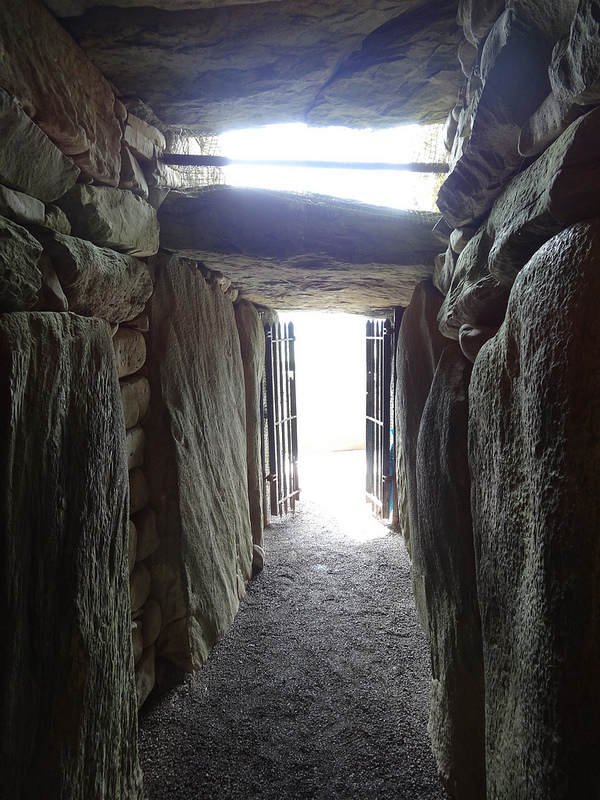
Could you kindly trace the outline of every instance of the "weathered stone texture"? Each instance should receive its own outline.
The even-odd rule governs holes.
[[[412,532],[418,525],[416,478],[416,453],[419,424],[440,355],[449,342],[439,331],[436,317],[444,297],[427,281],[423,281],[416,287],[411,303],[403,314],[397,345],[396,360],[397,379],[396,384],[396,428],[398,439],[396,466],[400,525],[409,551]],[[421,619],[423,626],[427,628],[427,619]]]
[[[158,652],[173,659],[186,668],[198,668],[228,628],[237,609],[241,592],[251,573],[252,545],[247,483],[244,374],[233,307],[216,282],[209,287],[194,263],[165,257],[157,262],[156,287],[151,303],[151,356],[149,363],[153,399],[150,418],[145,426],[147,474],[156,511],[160,547],[149,560],[153,578],[153,594],[160,603],[164,628],[158,643]]]
[[[548,0],[541,5],[530,0],[519,0],[506,9],[494,24],[483,45],[476,69],[469,83],[463,111],[459,119],[451,161],[453,168],[439,192],[438,206],[446,219],[455,227],[479,221],[487,214],[505,182],[521,169],[523,160],[519,148],[519,138],[522,127],[550,93],[548,70],[554,43],[568,31],[576,6],[576,0]]]
[[[2,143],[0,150],[0,183],[31,196],[43,202],[51,202],[66,192],[76,181],[80,172],[71,159],[64,155],[40,128],[28,117],[19,103],[4,89],[0,88],[0,139]]]
[[[429,732],[441,779],[454,800],[471,800],[485,797],[484,701],[482,641],[475,572],[475,556],[470,505],[470,477],[467,456],[468,389],[471,367],[457,344],[449,344],[441,354],[421,419],[416,452],[416,479],[418,526],[411,528],[411,573],[417,604],[425,604],[419,611],[420,618],[428,620],[427,633],[430,644],[432,675]]]
[[[144,309],[145,303],[152,293],[153,284],[145,264],[131,256],[119,253],[107,248],[100,248],[84,240],[45,230],[36,230],[35,234],[52,260],[52,264],[69,302],[69,310],[84,316],[99,316],[114,324],[133,319]]]
[[[24,228],[0,216],[0,311],[25,311],[34,307],[38,300],[38,295],[42,289],[42,274],[40,266],[42,247]]]
[[[141,796],[141,777],[137,759],[137,726],[127,580],[127,475],[123,438],[123,423],[109,327],[105,321],[61,313],[31,313],[0,314],[0,480],[6,500],[0,504],[0,588],[0,796],[8,798],[68,797],[72,800],[88,800],[93,797],[134,798]]]
[[[47,5],[57,17],[66,17],[79,15],[90,8],[107,5],[127,8],[140,7],[147,7],[149,4],[148,0],[48,0]],[[266,2],[277,2],[281,0],[152,0],[152,7],[168,10],[175,10],[205,8],[217,8],[228,5],[239,5]]]
[[[137,534],[137,544],[136,561],[141,561],[147,558],[157,550],[160,542],[158,536],[156,528],[156,515],[153,509],[147,507],[135,514],[133,518],[136,526]]]
[[[453,2],[444,7],[438,5],[434,16],[430,7],[419,7],[402,15],[376,30],[365,39],[360,49],[351,54],[317,95],[307,117],[309,123],[319,125],[341,125],[351,127],[364,127],[368,118],[370,127],[396,126],[399,119],[418,119],[421,124],[438,123],[444,119],[448,108],[454,104],[462,76],[457,69],[456,52],[462,34],[456,23],[456,8]]]
[[[194,127],[207,132],[272,123],[311,120],[311,124],[331,124],[332,106],[329,102],[312,107],[321,90],[340,74],[344,91],[352,91],[355,113],[351,122],[362,127],[408,123],[436,117],[427,107],[435,108],[442,122],[448,109],[445,105],[460,77],[460,65],[454,62],[454,77],[448,51],[456,27],[451,17],[443,25],[433,23],[441,4],[424,0],[369,0],[358,4],[341,4],[336,0],[293,0],[285,2],[223,7],[211,10],[180,10],[95,8],[78,17],[63,21],[93,61],[125,94],[144,99],[161,119],[175,127]],[[361,48],[363,40],[387,22],[399,18],[394,46],[398,58],[393,65],[394,49],[388,49],[388,60],[380,69],[402,82],[405,90],[395,94],[392,110],[382,116],[384,87],[374,96],[372,83],[364,78],[364,73],[378,70],[376,49],[360,56],[360,71],[353,70],[355,81],[349,81],[347,70],[357,66],[357,59],[343,63]],[[403,42],[402,16],[427,7],[432,31],[423,53],[422,74],[415,69],[415,28],[407,26],[407,42]],[[427,38],[426,16],[422,16],[421,40]]]
[[[558,100],[574,102],[580,105],[594,104],[600,102],[600,6],[597,0],[580,0],[568,35],[559,41],[554,49],[550,72],[550,80],[554,94]]]
[[[66,214],[71,224],[74,236],[88,240],[101,247],[106,247],[140,257],[155,255],[159,248],[159,232],[155,209],[142,199],[131,192],[108,187],[101,187],[78,184],[56,202]]]
[[[265,358],[265,333],[259,316],[253,305],[242,299],[235,307],[235,318],[240,340],[241,352],[244,373],[246,409],[246,453],[248,476],[248,490],[251,526],[253,543],[262,546],[263,542],[263,476],[262,453],[263,431],[263,407],[262,386]]]
[[[519,274],[512,289],[506,320],[498,335],[483,347],[474,366],[470,394],[470,459],[479,605],[482,619],[485,677],[488,796],[505,800],[566,800],[597,795],[600,778],[597,754],[600,744],[600,698],[598,532],[600,528],[600,451],[598,447],[600,372],[598,365],[600,333],[598,254],[600,250],[600,222],[596,219],[570,228],[545,244]]]
[[[434,213],[398,211],[313,195],[301,197],[288,193],[223,186],[204,192],[193,198],[172,192],[159,211],[162,246],[200,260],[210,269],[224,272],[243,288],[243,296],[255,303],[281,309],[334,309],[367,314],[409,302],[415,285],[433,273],[433,261],[439,247],[431,230],[437,218]]]
[[[1,1],[2,28],[0,35],[2,55],[0,62],[0,84],[17,98],[29,116],[41,128],[63,153],[70,156],[88,175],[101,182],[117,186],[119,177],[121,129],[114,113],[114,95],[109,83],[101,74],[39,0],[21,0],[17,3],[6,0]]]
[[[15,191],[0,185],[0,215],[13,221],[19,224],[44,224],[45,214],[45,206],[41,201],[20,192]]]
[[[139,370],[144,364],[146,359],[146,343],[142,333],[133,329],[122,327],[119,328],[113,337],[113,342],[116,360],[117,372],[119,378],[125,377],[133,374]]]
[[[120,381],[121,394],[123,406],[125,426],[128,429],[138,424],[145,416],[148,406],[150,398],[150,388],[147,379],[142,376],[137,376],[130,378],[126,378]]]

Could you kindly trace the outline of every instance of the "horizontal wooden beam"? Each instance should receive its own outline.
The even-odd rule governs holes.
[[[190,155],[166,153],[162,157],[163,163],[175,166],[204,167],[223,167],[240,165],[249,166],[272,167],[293,167],[313,169],[335,169],[342,170],[346,169],[372,171],[404,171],[428,173],[448,173],[448,165],[442,162],[438,163],[413,162],[405,163],[370,162],[347,162],[308,160],[262,160],[236,159],[219,156],[203,155]]]

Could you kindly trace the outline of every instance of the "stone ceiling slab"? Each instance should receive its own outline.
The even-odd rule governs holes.
[[[304,121],[325,87],[333,86],[343,64],[338,89],[319,100],[319,106],[343,103],[346,115],[349,103],[357,108],[350,124],[364,126],[399,124],[434,118],[441,121],[454,101],[448,86],[452,83],[449,53],[456,45],[448,14],[439,22],[440,3],[433,0],[368,0],[354,5],[332,0],[295,0],[288,2],[176,11],[152,8],[96,7],[77,17],[68,17],[61,21],[101,71],[109,77],[126,98],[140,98],[166,123],[176,127],[190,127],[211,133],[278,122]],[[352,54],[361,52],[364,39],[391,20],[396,20],[393,36],[386,34],[385,65],[378,64],[376,41],[355,61],[348,61]],[[388,79],[398,83],[399,88],[389,109],[382,108],[384,85]],[[332,110],[316,109],[310,122],[328,125]],[[417,9],[428,9],[421,18],[422,30],[415,32],[414,14]],[[379,65],[380,79],[373,102],[371,80]],[[350,72],[355,76],[352,100],[346,97]],[[406,27],[408,42],[404,43],[404,14],[414,21]],[[422,59],[422,71],[414,69],[417,59]],[[459,63],[453,62],[458,86]],[[426,43],[421,51],[416,43],[419,38]]]
[[[263,190],[216,187],[191,198],[172,192],[159,211],[163,247],[200,261],[211,270],[219,270],[232,279],[242,295],[256,303],[282,310],[322,310],[374,314],[409,303],[415,284],[433,274],[433,263],[440,244],[430,232],[438,217],[435,213],[394,210],[313,195],[301,195]]]

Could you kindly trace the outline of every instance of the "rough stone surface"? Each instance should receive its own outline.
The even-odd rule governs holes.
[[[398,433],[396,468],[400,525],[409,551],[412,532],[418,525],[416,478],[416,455],[418,431],[422,413],[427,399],[439,357],[449,341],[438,330],[437,315],[444,296],[428,281],[423,281],[416,288],[411,302],[403,315],[397,343],[396,362],[397,377],[396,384],[396,420],[395,429]],[[423,627],[427,628],[427,620],[422,620]]]
[[[114,95],[109,83],[79,49],[68,34],[39,0],[21,0],[17,3],[1,0],[2,27],[0,38],[2,57],[0,64],[0,84],[18,99],[27,114],[48,136],[62,152],[69,156],[93,179],[116,186],[119,178],[121,129],[114,112]],[[51,200],[66,191],[66,186],[62,192],[44,200]],[[35,152],[38,160],[39,153],[32,148],[29,152]]]
[[[600,172],[597,155],[600,132],[600,109],[595,109],[571,124],[564,134],[528,168],[509,184],[495,203],[486,225],[493,242],[488,259],[489,272],[503,285],[510,286],[521,268],[543,243],[569,225],[581,220],[600,214],[600,200],[597,189]]]
[[[137,539],[137,544],[136,561],[141,561],[147,558],[157,550],[160,542],[156,527],[156,514],[152,508],[146,507],[133,516],[138,534]]]
[[[128,430],[126,436],[126,448],[128,463],[128,469],[135,467],[142,467],[144,459],[144,444],[145,438],[143,429],[137,426]]]
[[[46,207],[43,225],[57,232],[68,236],[71,232],[71,225],[68,219],[62,210],[57,206],[53,204],[47,204]]]
[[[140,620],[132,621],[132,646],[135,665],[139,662],[143,652],[143,645],[141,628],[141,624]]]
[[[506,0],[459,0],[458,5],[458,21],[463,27],[464,33],[467,40],[476,46],[485,38],[504,9]]]
[[[120,180],[119,183],[119,189],[128,190],[148,201],[149,194],[148,185],[143,171],[134,155],[125,144],[123,144],[122,151]]]
[[[294,0],[287,2],[232,6],[209,10],[181,11],[150,9],[93,8],[80,17],[63,20],[66,26],[97,66],[126,95],[144,100],[162,120],[175,127],[192,127],[211,132],[278,122],[305,121],[309,115],[312,124],[331,124],[331,104],[313,106],[322,89],[334,81],[339,72],[345,92],[352,92],[356,111],[351,122],[362,127],[408,123],[436,117],[427,108],[438,108],[440,123],[445,118],[451,83],[457,85],[461,66],[454,60],[454,78],[447,43],[456,27],[452,18],[440,26],[435,20],[440,4],[423,0],[371,0],[351,5],[332,0]],[[377,72],[377,52],[366,50],[359,59],[346,60],[360,51],[364,38],[395,18],[398,22],[394,46],[387,49],[387,59],[379,68],[403,83],[405,92],[395,94],[393,110],[383,117],[383,85],[373,97],[373,85],[363,74]],[[407,43],[402,40],[402,16],[413,15],[417,8],[427,8],[433,32],[429,38],[425,27],[418,34],[429,43],[424,49],[421,75],[415,69],[415,26],[407,26]],[[348,83],[348,70],[359,63],[355,81]],[[431,46],[437,34],[438,47]]]
[[[120,381],[121,394],[123,406],[125,426],[128,429],[138,424],[145,416],[148,406],[150,398],[150,389],[149,384],[146,378],[142,376],[131,377]]]
[[[238,5],[265,2],[275,2],[280,0],[48,0],[47,5],[57,17],[78,16],[88,9],[99,6],[116,6],[125,8],[140,7],[147,7],[160,8],[171,11],[175,10],[205,8],[217,8],[228,5]]]
[[[148,503],[150,495],[148,484],[142,471],[137,467],[133,467],[129,472],[130,498],[130,513],[134,514],[144,508]]]
[[[466,324],[474,326],[499,326],[503,320],[510,290],[490,273],[488,267],[488,259],[491,246],[491,236],[484,226],[467,244],[457,259],[450,286],[438,315],[440,331],[447,337],[458,340],[461,327]]]
[[[255,307],[247,301],[241,300],[235,307],[235,318],[239,336],[244,374],[246,409],[246,432],[248,483],[248,490],[252,538],[254,545],[263,546],[263,471],[262,458],[263,436],[263,403],[262,384],[265,360],[265,336],[263,326]]]
[[[145,264],[132,256],[121,254],[107,248],[100,248],[84,240],[43,229],[33,231],[51,258],[53,267],[68,300],[70,310],[84,316],[101,316],[113,325],[132,319],[142,311],[152,292],[153,284]]]
[[[160,632],[161,626],[161,615],[160,606],[154,598],[149,597],[142,608],[141,622],[142,626],[143,647],[145,649],[155,642]]]
[[[239,603],[239,589],[251,575],[252,544],[247,485],[244,374],[233,307],[215,282],[209,287],[194,263],[175,258],[164,258],[157,264],[156,287],[151,303],[151,356],[149,363],[153,402],[146,428],[147,473],[156,507],[160,547],[151,558],[154,597],[160,602],[164,626],[169,626],[159,641],[159,651],[186,668],[198,668],[230,625]]]
[[[13,221],[19,224],[43,224],[45,217],[45,207],[43,203],[35,198],[0,185],[0,215]]]
[[[154,687],[155,683],[155,647],[153,644],[143,652],[135,670],[138,709],[142,706],[145,701]]]
[[[31,121],[15,98],[0,87],[0,136],[2,143],[0,150],[0,183],[31,196],[43,202],[50,202],[64,194],[76,181],[80,171],[72,161],[59,150],[39,127]],[[35,159],[30,156],[35,152]]]
[[[131,574],[135,565],[138,546],[137,531],[135,524],[130,519],[129,523],[128,546],[128,560],[129,574]]]
[[[25,311],[34,307],[38,300],[38,295],[42,289],[42,274],[40,266],[42,251],[41,245],[22,227],[0,216],[0,311]]]
[[[541,153],[555,141],[568,127],[576,119],[584,113],[585,109],[569,100],[563,101],[557,99],[552,92],[523,126],[519,136],[518,149],[520,154],[524,156],[535,156]]]
[[[431,231],[437,215],[424,212],[396,211],[313,195],[309,197],[271,191],[219,187],[191,198],[172,192],[160,208],[161,245],[197,259],[212,270],[222,271],[233,280],[247,300],[278,309],[295,310],[308,308],[370,314],[408,303],[416,282],[433,274],[433,262],[439,247]]]
[[[121,412],[109,328],[105,321],[64,314],[31,312],[0,315],[0,480],[9,502],[0,503],[1,588],[0,595],[0,796],[8,798],[68,797],[77,800],[95,797],[141,798],[141,777],[137,761],[137,728],[127,580],[127,480]]]
[[[408,12],[379,28],[365,39],[360,50],[353,52],[318,94],[308,115],[309,123],[320,125],[341,125],[349,127],[363,127],[367,118],[371,127],[397,126],[399,119],[418,119],[421,124],[438,123],[444,119],[448,108],[454,105],[462,75],[457,68],[456,52],[462,35],[456,24],[456,12],[455,1],[437,6],[434,16],[430,6],[416,8],[415,12]]]
[[[453,168],[439,191],[438,206],[446,219],[456,228],[483,219],[505,182],[519,171],[523,160],[519,150],[520,129],[550,93],[548,70],[554,42],[568,30],[575,8],[575,0],[549,0],[542,5],[519,1],[506,10],[495,23],[485,42],[458,125],[452,157]]]
[[[159,250],[159,232],[155,209],[139,197],[131,192],[109,187],[91,186],[78,184],[58,200],[57,204],[63,209],[72,225],[72,233],[79,238],[86,239],[101,247],[107,247],[136,256],[151,256]]]
[[[420,618],[428,621],[427,632],[430,645],[432,673],[429,732],[441,779],[453,798],[468,800],[485,797],[484,694],[482,641],[475,571],[475,556],[470,505],[470,476],[467,456],[468,392],[471,366],[457,344],[449,344],[441,354],[421,419],[416,454],[418,525],[411,530],[411,573],[414,592]]]
[[[150,592],[151,575],[145,564],[141,563],[137,563],[132,571],[129,579],[131,612],[133,614],[137,614],[147,600]]]
[[[553,91],[558,100],[568,101],[583,105],[600,102],[600,6],[597,0],[580,0],[568,35],[559,41],[554,49],[550,72],[550,79]]]
[[[136,372],[144,365],[146,358],[146,343],[142,333],[133,329],[124,327],[119,327],[113,338],[118,377],[123,378]]]
[[[572,227],[543,246],[515,280],[505,323],[496,337],[483,347],[474,366],[470,392],[470,459],[479,605],[482,617],[485,678],[488,797],[516,800],[564,800],[597,795],[600,778],[597,754],[600,743],[600,698],[598,534],[600,527],[600,451],[598,447],[600,372],[598,365],[600,334],[598,254],[600,250],[600,223],[598,219]]]

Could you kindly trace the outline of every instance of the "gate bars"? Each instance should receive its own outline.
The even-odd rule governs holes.
[[[271,515],[282,516],[290,512],[294,514],[296,501],[299,495],[297,463],[298,456],[297,421],[295,381],[294,325],[290,323],[273,323],[265,326],[266,350],[266,383],[269,473],[266,477],[269,488]]]
[[[388,520],[392,511],[394,460],[391,448],[390,425],[391,396],[392,328],[390,321],[373,319],[366,322],[366,356],[367,376],[366,399],[366,499],[371,504],[373,512],[377,517]]]

